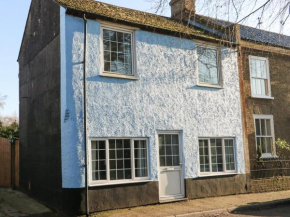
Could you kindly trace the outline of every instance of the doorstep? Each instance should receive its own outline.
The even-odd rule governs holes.
[[[159,203],[162,204],[170,203],[177,202],[188,201],[188,198],[175,198],[177,199],[172,199],[160,200]]]

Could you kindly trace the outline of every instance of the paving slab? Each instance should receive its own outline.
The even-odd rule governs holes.
[[[6,188],[0,188],[0,217],[22,217],[29,216],[38,217],[44,216],[48,217],[52,216],[58,216],[53,211],[40,203],[30,198],[26,195],[18,191],[16,191]]]

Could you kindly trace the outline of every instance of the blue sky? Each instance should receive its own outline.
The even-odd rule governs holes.
[[[16,112],[18,113],[19,109],[18,107],[19,105],[18,94],[19,90],[18,85],[18,72],[19,72],[17,60],[23,34],[30,5],[31,0],[2,0],[0,10],[0,25],[1,29],[0,44],[0,94],[7,95],[6,103],[4,109],[0,111],[0,115],[11,115]],[[141,0],[135,1],[137,0],[106,0],[105,2],[121,6],[133,8],[135,9],[148,11],[151,7],[150,3]]]
[[[0,94],[7,95],[6,104],[3,110],[0,110],[0,115],[11,115],[19,110],[18,107],[19,103],[18,96],[19,89],[18,88],[18,66],[17,59],[28,13],[30,4],[30,0],[2,0],[0,10],[0,25],[1,29],[0,44]],[[152,4],[145,0],[100,0],[104,2],[121,6],[149,12],[152,12],[151,8]],[[197,0],[197,11],[201,14],[208,15],[225,19],[233,19],[228,17],[223,17],[223,11],[218,7],[218,11],[212,11],[202,5],[203,0]],[[249,0],[250,4],[245,4],[246,9],[242,11],[245,14],[249,13],[249,10],[254,10],[250,3],[255,1]],[[279,27],[272,25],[271,29],[267,28],[267,24],[265,21],[261,26],[273,31],[279,31]],[[252,17],[251,20],[248,20],[248,24],[252,24],[256,28],[257,17]],[[287,33],[290,30],[289,25],[287,25],[283,33]],[[170,16],[169,8],[163,15]],[[243,17],[242,13],[241,17]]]

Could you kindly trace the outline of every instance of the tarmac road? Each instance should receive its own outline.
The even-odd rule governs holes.
[[[260,210],[256,210],[243,212],[238,214],[233,214],[225,215],[223,216],[232,217],[267,217],[265,216],[274,217],[290,217],[290,203],[287,207],[287,205],[283,206],[279,206],[272,208]]]

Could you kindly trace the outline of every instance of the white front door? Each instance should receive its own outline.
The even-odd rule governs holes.
[[[160,200],[167,200],[181,198],[185,198],[184,189],[184,183],[182,167],[182,155],[180,137],[180,133],[165,133],[161,132],[163,133],[158,134],[159,148],[159,188]]]

